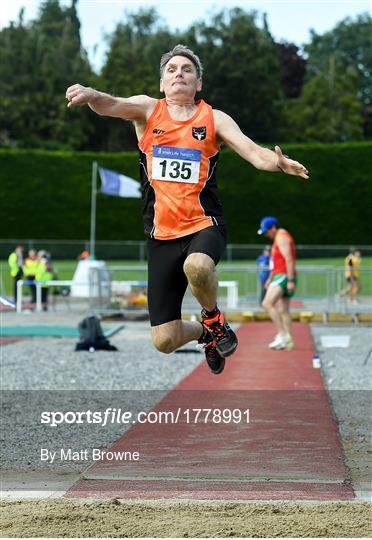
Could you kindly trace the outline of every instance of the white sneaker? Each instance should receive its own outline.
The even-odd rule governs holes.
[[[278,333],[275,337],[274,339],[270,344],[269,342],[268,348],[277,350],[286,348],[286,342],[285,337],[282,333]]]
[[[284,347],[288,350],[292,350],[294,347],[294,342],[292,337],[290,333],[286,334],[285,339],[286,346]]]

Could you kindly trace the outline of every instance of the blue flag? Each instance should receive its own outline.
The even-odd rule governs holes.
[[[109,195],[131,198],[141,198],[140,183],[137,181],[129,177],[108,169],[103,168],[99,168],[99,171],[102,183],[100,192]]]

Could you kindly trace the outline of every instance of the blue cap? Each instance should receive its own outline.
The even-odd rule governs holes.
[[[279,227],[279,222],[277,218],[272,216],[267,216],[262,219],[260,225],[260,229],[256,232],[260,235],[265,234],[270,228],[274,226]]]

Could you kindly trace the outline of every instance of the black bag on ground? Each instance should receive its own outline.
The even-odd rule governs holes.
[[[93,348],[95,350],[103,350],[116,351],[118,350],[115,346],[111,345],[107,339],[104,335],[101,327],[99,319],[95,316],[90,316],[82,320],[78,325],[80,340],[76,345],[75,349],[76,351],[85,350],[89,350]]]

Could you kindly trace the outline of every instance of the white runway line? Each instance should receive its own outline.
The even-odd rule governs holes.
[[[34,471],[30,472],[24,471],[15,472],[9,471],[4,471],[1,476],[1,499],[9,501],[14,500],[58,498],[63,497],[66,492],[80,477],[81,473],[77,472],[62,474],[54,474],[43,471]]]

